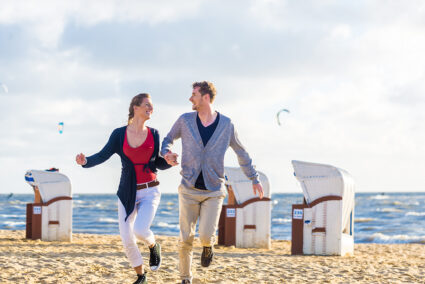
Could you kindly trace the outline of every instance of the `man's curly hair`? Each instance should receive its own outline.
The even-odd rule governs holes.
[[[209,94],[211,103],[214,101],[216,94],[216,89],[213,83],[207,81],[203,81],[201,82],[196,82],[192,84],[193,89],[194,88],[199,87],[199,91],[201,94],[203,96],[207,94]]]

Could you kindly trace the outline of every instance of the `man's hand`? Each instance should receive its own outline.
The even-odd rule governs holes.
[[[85,155],[81,153],[76,156],[76,160],[77,164],[81,165],[85,165],[87,163],[86,160]]]
[[[170,151],[164,155],[164,157],[167,163],[172,166],[175,166],[179,164],[177,161],[178,154],[174,153]]]
[[[259,198],[262,199],[264,194],[262,184],[260,183],[256,184],[253,184],[253,189],[254,195],[256,195],[258,191]]]

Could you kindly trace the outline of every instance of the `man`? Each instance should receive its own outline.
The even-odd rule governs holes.
[[[252,181],[254,194],[258,193],[261,199],[263,195],[263,190],[257,172],[254,168],[250,157],[238,139],[234,126],[229,118],[213,110],[212,104],[216,95],[216,89],[212,83],[204,81],[193,83],[193,90],[190,99],[194,112],[182,114],[163,141],[161,153],[170,165],[177,165],[177,155],[169,150],[173,143],[178,138],[182,138],[182,149],[181,170],[182,180],[179,189],[179,216],[180,230],[179,253],[179,267],[182,283],[191,283],[192,279],[191,265],[193,252],[192,247],[197,221],[199,217],[199,234],[203,249],[200,263],[204,267],[208,267],[213,259],[213,246],[215,242],[215,235],[225,193],[224,178],[224,158],[226,150],[230,146],[236,153],[240,166],[247,177]]]

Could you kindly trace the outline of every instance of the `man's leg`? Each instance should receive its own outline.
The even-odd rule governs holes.
[[[182,184],[179,189],[179,221],[180,229],[179,252],[179,268],[181,279],[188,279],[192,282],[192,276],[191,267],[193,252],[193,240],[195,235],[196,225],[197,220],[199,216],[200,207],[200,203],[197,197],[186,193],[184,193],[184,189]]]
[[[215,236],[218,225],[220,215],[224,198],[224,195],[220,195],[222,196],[210,197],[204,200],[201,204],[200,209],[199,230],[199,234],[202,246],[207,247],[212,247],[215,242]]]

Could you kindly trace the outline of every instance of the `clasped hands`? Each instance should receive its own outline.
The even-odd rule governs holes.
[[[164,158],[169,165],[174,166],[178,165],[179,163],[177,161],[178,154],[174,153],[170,151],[168,152],[164,155]]]

